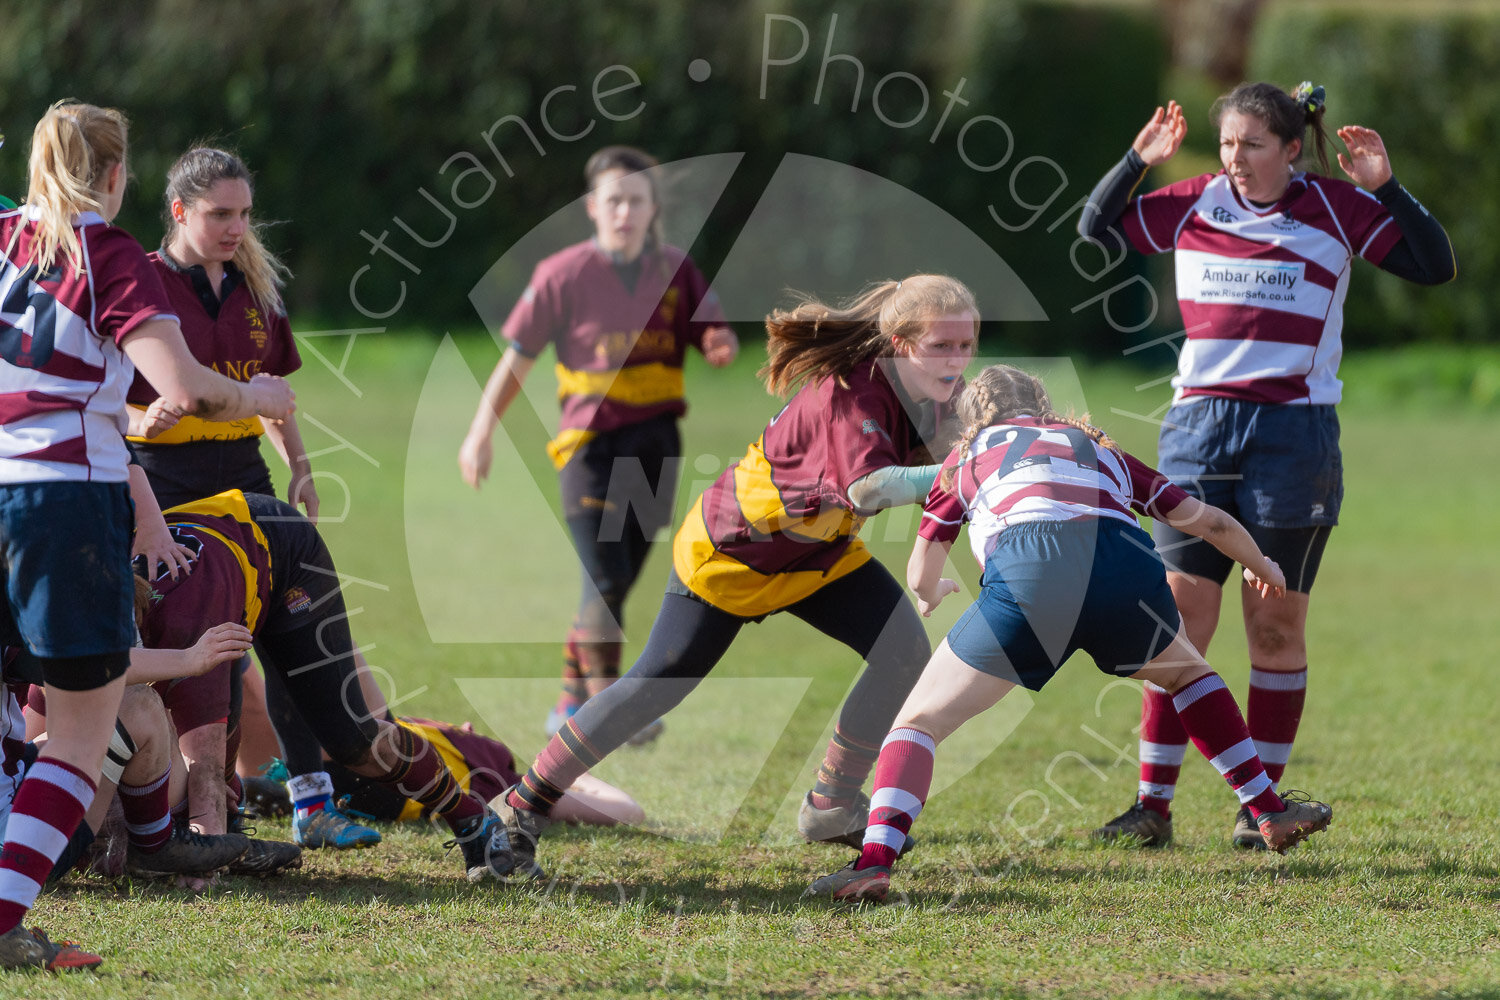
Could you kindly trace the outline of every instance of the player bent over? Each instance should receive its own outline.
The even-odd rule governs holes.
[[[473,882],[506,877],[515,865],[503,826],[480,800],[464,794],[434,746],[418,732],[391,724],[370,711],[360,690],[354,650],[338,576],[329,553],[314,525],[292,506],[271,497],[234,490],[167,510],[164,515],[175,540],[195,551],[193,572],[172,579],[165,573],[152,581],[154,592],[141,634],[147,646],[173,647],[212,621],[240,620],[253,632],[269,686],[280,687],[331,757],[355,773],[380,781],[447,821],[463,854],[467,877]],[[200,716],[228,717],[229,665],[223,665],[200,677],[183,680],[169,689],[164,699],[174,713],[191,704]],[[195,805],[195,813],[223,812],[224,782],[218,781],[208,793],[221,797],[210,807]],[[308,808],[332,808],[332,785]],[[223,707],[208,714],[201,706],[210,701]]]
[[[1245,578],[1264,600],[1281,599],[1285,577],[1233,517],[1198,500],[1120,449],[1096,427],[1055,413],[1041,380],[1019,369],[997,364],[980,373],[959,399],[958,413],[965,430],[927,499],[907,575],[924,616],[959,585],[941,575],[950,547],[967,521],[974,554],[984,567],[981,594],[948,633],[901,709],[880,750],[861,855],[843,869],[815,880],[804,895],[849,901],[885,899],[891,869],[930,790],[936,744],[1019,685],[1038,691],[1078,648],[1087,651],[1107,674],[1147,678],[1170,693],[1183,727],[1248,808],[1269,848],[1282,853],[1332,821],[1327,804],[1277,796],[1232,694],[1185,637],[1160,556],[1132,512],[1145,513],[1206,540],[1245,567]]]

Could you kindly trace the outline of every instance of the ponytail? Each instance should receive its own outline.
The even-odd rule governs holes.
[[[766,319],[768,359],[758,373],[771,393],[786,396],[804,384],[834,377],[844,386],[846,376],[862,365],[897,354],[898,347],[916,343],[930,321],[940,316],[962,313],[973,315],[977,334],[978,310],[971,291],[958,280],[942,275],[918,274],[899,281],[888,280],[869,287],[853,299],[833,307],[805,295],[791,310],[775,310]]]
[[[28,167],[28,188],[26,200],[34,231],[32,250],[37,268],[43,272],[51,270],[61,257],[70,260],[75,273],[83,273],[82,251],[74,225],[78,215],[104,208],[100,198],[111,170],[126,159],[128,122],[119,111],[71,101],[59,101],[46,112],[34,129]],[[6,254],[12,252],[21,230],[18,226]]]

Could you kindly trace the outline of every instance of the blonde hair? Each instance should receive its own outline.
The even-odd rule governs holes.
[[[64,99],[51,106],[34,128],[28,167],[28,189],[25,202],[35,216],[32,222],[35,234],[32,250],[38,271],[49,271],[61,256],[70,259],[76,274],[83,271],[83,254],[74,225],[77,216],[88,211],[102,212],[101,194],[111,168],[126,161],[128,122],[120,111]],[[20,235],[19,226],[6,253],[11,253]]]
[[[186,208],[207,196],[214,185],[223,180],[242,180],[253,191],[252,175],[244,163],[231,152],[198,145],[183,154],[170,166],[167,174],[164,246],[169,248],[178,234],[179,226],[172,213],[172,202],[181,201]],[[251,225],[237,247],[232,261],[243,274],[252,298],[267,312],[285,313],[281,290],[291,273],[286,265],[261,242],[257,233],[261,226]]]
[[[772,394],[786,395],[808,382],[835,376],[845,386],[845,377],[860,365],[897,354],[898,348],[916,343],[931,320],[946,315],[962,313],[973,315],[976,337],[978,333],[978,309],[971,291],[958,280],[943,275],[917,274],[899,281],[887,280],[870,286],[850,301],[832,306],[805,295],[793,309],[775,311],[766,318],[768,360],[758,373]]]
[[[1040,423],[1062,423],[1081,430],[1100,446],[1118,451],[1118,446],[1101,430],[1088,422],[1088,415],[1078,418],[1056,412],[1040,378],[1014,366],[1000,364],[987,367],[970,380],[956,403],[956,411],[962,430],[958,445],[959,455],[964,456],[982,430],[1024,414],[1032,416]],[[941,487],[951,491],[963,466],[972,465],[965,456],[958,467],[946,469],[941,478]]]

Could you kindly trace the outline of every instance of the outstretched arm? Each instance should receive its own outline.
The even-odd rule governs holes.
[[[922,502],[930,491],[942,466],[936,464],[917,466],[889,466],[873,471],[852,484],[848,491],[850,501],[858,511],[871,511]]]
[[[486,384],[481,401],[460,449],[459,464],[464,481],[477,490],[489,474],[492,458],[492,435],[501,418],[521,390],[522,384],[534,365],[534,359],[523,356],[513,345],[506,349]]]
[[[295,395],[281,377],[261,373],[244,383],[227,378],[200,364],[192,355],[175,320],[158,318],[145,322],[127,334],[121,342],[122,350],[174,410],[213,420],[228,421],[258,415],[275,419],[285,418],[295,410]]]
[[[1255,541],[1241,524],[1223,510],[1189,497],[1165,516],[1166,524],[1207,541],[1222,553],[1245,567],[1246,580],[1266,597],[1285,595],[1285,578],[1280,568],[1262,553]]]
[[[131,650],[130,665],[126,673],[127,684],[152,683],[203,674],[222,663],[238,659],[250,649],[254,638],[248,629],[237,623],[227,622],[207,629],[193,646],[186,649],[155,649],[136,647]]]

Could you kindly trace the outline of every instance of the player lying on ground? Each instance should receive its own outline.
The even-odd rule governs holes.
[[[502,741],[475,732],[468,721],[457,725],[426,719],[393,715],[371,669],[360,669],[361,687],[370,713],[418,733],[434,745],[464,791],[487,803],[520,779],[512,752]],[[263,810],[291,809],[281,783],[255,777],[272,763],[276,736],[266,716],[261,674],[253,667],[246,674],[240,728],[239,773],[248,793],[256,789],[274,801],[257,804]],[[334,761],[325,761],[325,768],[332,779],[335,803],[371,819],[393,822],[427,818],[427,812],[420,802],[403,796],[378,780],[367,778]],[[637,825],[643,822],[646,814],[629,794],[587,773],[572,785],[554,810],[553,817],[563,822],[603,825],[623,824]],[[250,748],[263,748],[258,754]]]

